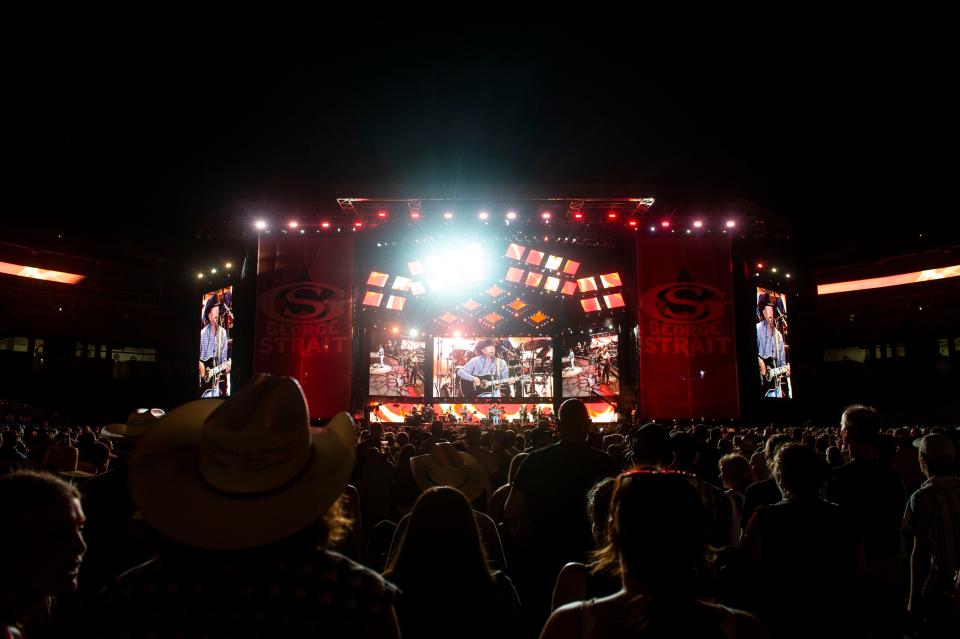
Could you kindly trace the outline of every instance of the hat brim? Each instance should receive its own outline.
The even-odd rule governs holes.
[[[126,435],[126,424],[117,423],[114,423],[103,426],[100,432],[102,436],[113,439],[120,439]]]
[[[288,486],[261,496],[234,497],[214,490],[201,477],[198,467],[198,444],[203,423],[223,401],[199,400],[184,405],[170,412],[140,438],[131,460],[129,474],[131,495],[146,521],[164,535],[183,544],[204,549],[233,550],[257,547],[288,537],[321,518],[342,493],[351,473],[355,456],[355,442],[351,419],[346,413],[339,413],[324,428],[310,428],[313,459],[305,471]]]
[[[412,473],[417,484],[422,491],[438,486],[450,486],[461,491],[471,502],[483,495],[489,481],[484,470],[476,458],[468,453],[458,451],[464,461],[465,476],[463,481],[460,485],[440,484],[435,482],[428,471],[433,462],[430,454],[412,457],[410,461]]]
[[[71,471],[58,471],[58,475],[66,477],[80,479],[90,478],[95,476],[95,473],[77,470],[73,470]]]

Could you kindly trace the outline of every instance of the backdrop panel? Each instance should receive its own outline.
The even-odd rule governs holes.
[[[640,412],[646,418],[733,418],[739,416],[739,407],[730,246],[729,239],[639,237],[637,246],[639,297],[638,340],[640,355]]]
[[[296,377],[300,381],[308,401],[311,417],[329,417],[341,410],[349,410],[351,375],[353,237],[306,237],[293,235],[261,236],[259,240],[254,371]]]

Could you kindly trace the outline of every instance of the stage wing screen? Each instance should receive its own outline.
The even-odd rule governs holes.
[[[519,337],[475,338],[435,338],[433,372],[434,396],[438,398],[463,398],[469,400],[510,402],[521,399],[536,400],[553,397],[554,356],[552,339],[545,337]]]
[[[610,331],[591,335],[585,338],[568,342],[563,359],[562,377],[564,398],[574,397],[587,398],[608,397],[613,398],[619,396],[618,333]]]
[[[425,342],[409,336],[389,333],[385,330],[375,330],[372,336],[369,360],[369,396],[374,397],[409,397],[420,398],[424,396],[425,378]]]
[[[770,398],[793,398],[790,361],[790,336],[788,324],[788,302],[786,294],[772,290],[758,287],[754,321],[756,332],[755,346],[757,350],[757,393]]]
[[[201,298],[198,379],[198,395],[203,398],[225,397],[231,395],[231,377],[233,342],[231,335],[234,324],[232,286],[204,293]]]

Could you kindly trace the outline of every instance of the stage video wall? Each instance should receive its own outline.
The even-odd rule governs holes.
[[[576,397],[580,398],[597,397],[614,398],[620,394],[618,351],[619,342],[616,331],[611,331],[595,333],[575,340],[567,340],[562,368],[563,398]]]
[[[202,398],[223,397],[231,395],[231,376],[233,340],[230,333],[234,326],[233,303],[233,286],[204,293],[201,298],[200,311],[200,330],[198,376],[198,395]]]
[[[512,401],[520,399],[540,400],[554,397],[553,380],[554,363],[553,340],[545,337],[455,338],[436,337],[434,341],[433,382],[433,395],[437,398],[453,398]]]
[[[757,360],[758,366],[758,393],[762,393],[763,397],[788,399],[793,397],[790,358],[788,315],[788,302],[786,294],[769,289],[757,287],[757,302],[755,311]]]
[[[412,336],[395,335],[384,330],[376,330],[372,336],[371,349],[369,356],[369,396],[416,398],[424,397],[424,390],[426,371],[425,342]]]

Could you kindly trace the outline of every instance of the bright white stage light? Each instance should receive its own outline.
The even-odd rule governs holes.
[[[258,230],[265,230],[267,225],[265,220],[257,220],[255,223],[255,228]]]

